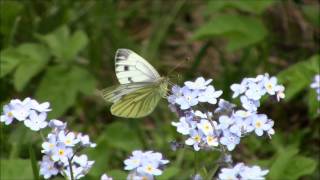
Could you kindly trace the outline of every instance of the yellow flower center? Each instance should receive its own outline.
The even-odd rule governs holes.
[[[197,135],[194,137],[195,141],[200,142],[201,139],[199,135]]]
[[[54,146],[54,144],[50,143],[49,146],[51,148],[55,147]]]
[[[273,85],[270,83],[268,83],[266,87],[269,91],[270,90],[273,88]]]
[[[213,136],[208,136],[208,140],[209,142],[213,142],[216,138],[212,137]]]
[[[62,156],[63,154],[64,156],[64,150],[60,149],[58,152],[58,154]]]
[[[66,144],[71,144],[71,140],[67,139],[69,140],[66,140]]]
[[[148,172],[152,172],[153,168],[153,167],[149,165],[149,167],[148,165],[146,169]]]
[[[10,117],[13,117],[13,113],[11,111],[6,114]]]
[[[259,128],[261,127],[261,122],[259,121],[256,122],[256,127]]]

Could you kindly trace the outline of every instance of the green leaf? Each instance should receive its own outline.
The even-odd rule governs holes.
[[[212,12],[219,11],[229,8],[234,8],[238,9],[242,11],[256,14],[260,14],[262,13],[276,1],[272,0],[254,1],[249,0],[235,1],[231,0],[228,0],[224,1],[209,1],[208,6],[207,8],[208,12]]]
[[[9,49],[5,49],[0,52],[0,59],[1,57],[0,66],[0,78],[1,78],[12,72],[16,67],[19,63],[23,56],[19,53],[13,48],[7,48]]]
[[[59,59],[63,59],[65,55],[65,50],[66,52],[69,47],[68,48],[69,34],[70,34],[69,30],[66,26],[62,26],[49,34],[45,35],[37,35],[38,38],[48,45],[48,46],[53,54],[54,55]]]
[[[70,35],[70,31],[67,26],[62,26],[51,33],[46,35],[37,35],[38,38],[42,41],[47,44],[54,56],[56,56],[58,60],[65,60],[69,61],[74,59],[79,52],[87,45],[88,39],[86,35],[83,31],[78,31],[76,32],[72,35]]]
[[[192,38],[194,40],[204,39],[208,39],[212,38],[219,37],[227,38],[228,40],[227,50],[232,51],[246,47],[257,43],[262,41],[267,35],[267,31],[265,27],[262,22],[258,19],[253,17],[249,17],[238,15],[222,15],[217,17],[212,21],[200,27],[194,34]]]
[[[157,176],[157,180],[164,180],[171,179],[176,176],[179,172],[180,171],[178,167],[172,166],[171,167],[165,168],[162,175],[158,177]]]
[[[277,155],[276,156],[270,169],[270,172],[268,176],[271,180],[276,180],[280,179],[287,180],[293,180],[298,179],[304,175],[308,175],[314,172],[317,164],[315,160],[299,155],[298,154],[298,149],[295,147],[288,147],[288,148],[280,150],[279,150]]]
[[[115,122],[109,125],[108,125],[103,136],[109,144],[110,146],[120,150],[125,150],[123,151],[129,152],[133,151],[133,150],[141,148],[142,146],[141,142],[137,134],[133,131],[132,130],[127,123],[119,122]]]
[[[291,147],[280,151],[279,152],[277,155],[275,160],[270,169],[270,172],[268,176],[270,179],[274,179],[275,180],[283,178],[283,174],[290,164],[291,163],[291,159],[297,154],[298,154],[298,149],[294,148]]]
[[[58,66],[53,66],[48,69],[41,82],[36,93],[36,97],[41,101],[49,101],[54,111],[50,112],[50,117],[58,117],[61,115],[70,107],[76,102],[77,95],[81,92],[87,94],[92,94],[96,83],[94,77],[86,70],[80,67],[75,66],[69,67],[61,65],[56,65]]]
[[[30,160],[18,159],[1,159],[0,163],[1,163],[0,169],[1,167],[0,179],[5,180],[12,180],[21,179],[22,176],[24,180],[25,179],[33,179],[32,170],[31,166],[30,165]]]
[[[296,156],[292,159],[291,160],[288,168],[285,169],[284,173],[288,180],[293,180],[298,179],[303,176],[312,174],[316,169],[317,164],[316,160],[302,156],[298,155],[299,156]]]
[[[285,92],[286,96],[285,100],[289,100],[306,88],[310,89],[310,85],[312,81],[315,74],[319,73],[320,60],[320,56],[319,55],[315,55],[305,61],[303,61],[291,66],[278,74],[278,78],[280,83],[283,84],[286,88]]]
[[[15,72],[14,77],[14,85],[17,91],[22,91],[23,89],[31,79],[41,71],[45,67],[48,62],[50,56],[48,51],[44,46],[37,44],[31,43],[28,43],[20,45],[16,50],[21,56],[18,57],[23,58],[19,60],[19,64]]]
[[[1,58],[1,73],[0,77],[2,77],[14,71],[15,71],[13,78],[13,82],[16,90],[18,91],[22,91],[29,81],[43,69],[47,63],[49,59],[49,53],[45,47],[39,44],[31,43],[25,43],[16,48],[9,48],[4,50],[0,52]]]
[[[73,59],[79,52],[81,50],[86,46],[88,42],[88,38],[86,34],[82,31],[78,31],[74,33],[70,39],[68,46],[69,47],[66,55],[66,59]]]

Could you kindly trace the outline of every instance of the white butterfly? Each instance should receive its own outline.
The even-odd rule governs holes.
[[[159,74],[147,61],[137,54],[132,51],[128,49],[118,49],[115,56],[115,67],[116,75],[120,84],[120,85],[110,87],[102,91],[104,99],[108,102],[114,103],[111,108],[111,113],[117,116],[131,118],[143,117],[151,113],[154,109],[158,103],[160,99],[166,95],[167,91],[168,82],[168,78],[162,77]]]

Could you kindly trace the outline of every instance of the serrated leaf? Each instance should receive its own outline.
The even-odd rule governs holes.
[[[109,144],[109,145],[117,149],[127,151],[125,152],[130,152],[133,150],[141,148],[142,146],[141,142],[137,134],[129,127],[127,123],[119,122],[115,122],[111,124],[105,129],[104,137]]]
[[[0,52],[0,59],[1,57],[0,66],[0,76],[1,78],[12,72],[16,67],[19,63],[23,56],[16,51],[16,50],[12,48],[7,48],[9,49],[5,49]]]
[[[45,35],[37,35],[38,39],[42,40],[43,42],[47,44],[50,50],[53,54],[55,56],[59,59],[62,60],[65,56],[66,52],[69,47],[68,48],[69,34],[70,34],[69,30],[66,26],[62,26],[49,34]]]
[[[200,27],[193,35],[192,39],[196,40],[201,39],[207,39],[216,37],[220,37],[227,38],[228,40],[227,50],[232,51],[252,45],[257,43],[263,40],[267,36],[267,31],[262,22],[258,19],[253,17],[249,17],[238,15],[220,15],[210,22]]]
[[[42,79],[40,84],[36,93],[36,97],[41,101],[49,101],[54,111],[50,112],[50,117],[58,117],[61,115],[70,107],[76,102],[76,98],[79,92],[84,92],[87,94],[91,94],[95,86],[95,80],[93,76],[86,70],[80,67],[74,66],[71,67],[60,65],[56,66],[49,67],[46,73]]]
[[[16,49],[18,53],[20,53],[22,59],[19,60],[19,64],[15,72],[14,77],[14,85],[16,90],[21,92],[26,85],[26,84],[45,67],[48,62],[50,56],[48,51],[43,45],[30,43],[26,43],[21,45]]]
[[[68,27],[66,26],[62,26],[49,34],[45,35],[37,35],[38,38],[42,41],[47,44],[54,56],[56,56],[58,60],[62,61],[64,60],[68,61],[73,60],[79,52],[81,50],[85,47],[88,41],[88,39],[86,35],[83,31],[78,31],[76,32],[72,35],[70,35],[70,31]]]
[[[68,52],[66,59],[71,59],[75,57],[79,52],[81,50],[86,46],[88,42],[88,38],[86,34],[82,31],[78,31],[74,33],[72,37],[70,37],[70,40],[68,46],[69,47]]]
[[[22,176],[23,178],[24,179],[33,179],[32,169],[30,165],[30,160],[18,159],[1,159],[1,164],[0,169],[1,167],[0,179],[5,180],[14,180],[21,179]]]
[[[208,13],[216,11],[220,11],[229,8],[235,8],[243,11],[246,12],[257,14],[261,14],[262,13],[276,1],[272,0],[254,1],[243,0],[245,1],[233,1],[228,0],[226,1],[209,1],[207,9],[208,11]]]
[[[13,80],[14,86],[17,91],[22,91],[23,89],[30,80],[42,70],[47,63],[49,59],[49,54],[46,48],[40,44],[30,43],[25,43],[16,48],[11,48],[1,51],[1,73],[0,78],[14,71]]]
[[[314,55],[316,56],[313,56],[307,60],[296,64],[291,66],[278,74],[278,78],[280,83],[283,84],[286,88],[285,92],[286,96],[285,100],[289,100],[291,99],[297,94],[303,90],[307,88],[310,89],[309,85],[311,84],[313,77],[315,74],[319,73],[320,61],[320,56],[318,55]]]

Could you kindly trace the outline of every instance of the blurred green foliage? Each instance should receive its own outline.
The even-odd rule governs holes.
[[[165,101],[161,102],[154,113],[147,118],[135,120],[112,117],[108,108],[98,94],[98,90],[116,83],[113,61],[116,48],[128,48],[134,50],[150,61],[162,74],[166,74],[185,59],[191,59],[183,64],[171,75],[176,83],[199,76],[213,78],[216,89],[224,89],[224,98],[230,100],[230,85],[239,81],[245,77],[267,72],[278,77],[280,82],[286,85],[286,101],[278,105],[272,101],[265,101],[261,110],[275,121],[276,136],[271,140],[248,137],[233,153],[235,160],[253,164],[257,163],[271,170],[268,179],[319,179],[320,175],[317,171],[319,155],[319,107],[314,90],[309,87],[315,74],[320,73],[319,38],[319,2],[302,0],[278,1],[273,0],[257,1],[242,0],[238,1],[194,1],[180,0],[176,1],[144,0],[135,1],[125,0],[92,0],[88,1],[56,0],[43,1],[35,0],[0,0],[0,48],[0,60],[1,105],[13,98],[33,97],[40,101],[50,101],[53,110],[49,117],[66,121],[70,130],[88,133],[97,144],[97,148],[87,151],[90,158],[96,161],[87,179],[96,179],[106,172],[117,179],[124,179],[127,173],[123,169],[123,160],[135,149],[154,150],[162,152],[171,162],[160,179],[188,179],[195,172],[194,152],[187,149],[171,150],[169,142],[175,139],[182,140],[170,123],[177,118],[169,110]],[[1,179],[17,178],[19,174],[28,179],[33,179],[29,150],[30,144],[33,145],[36,159],[41,159],[40,146],[41,140],[39,136],[16,123],[9,126],[1,125]],[[198,152],[199,172],[210,179],[217,169],[218,152]],[[15,169],[21,169],[18,175]]]
[[[211,22],[205,24],[196,31],[193,38],[196,39],[206,39],[217,36],[218,37],[223,37],[228,39],[227,51],[228,50],[232,51],[246,47],[250,45],[255,44],[262,41],[266,37],[267,33],[265,28],[260,20],[255,18],[235,15],[221,15],[217,17]]]

